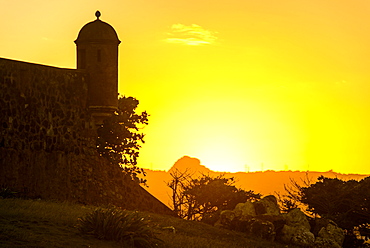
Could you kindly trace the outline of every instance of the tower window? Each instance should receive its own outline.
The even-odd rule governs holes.
[[[97,61],[100,62],[101,62],[101,51],[99,48],[97,51]]]

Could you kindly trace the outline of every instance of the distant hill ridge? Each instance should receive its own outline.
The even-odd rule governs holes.
[[[272,171],[272,170],[252,172],[238,172],[234,173],[228,172],[217,172],[213,171],[201,164],[200,159],[184,156],[175,162],[175,163],[168,172],[164,171],[160,171],[146,170],[148,183],[149,186],[148,191],[169,206],[170,200],[169,196],[171,192],[170,188],[165,184],[171,180],[170,173],[175,170],[184,171],[186,170],[195,177],[199,176],[202,174],[208,174],[212,176],[223,174],[227,177],[234,177],[236,181],[236,186],[246,190],[252,190],[257,193],[264,195],[274,194],[275,192],[284,193],[284,185],[289,185],[291,180],[302,183],[302,180],[308,180],[312,183],[316,182],[317,178],[322,175],[331,178],[338,178],[344,180],[360,180],[370,175],[358,174],[343,174],[332,171],[323,172],[311,171]]]

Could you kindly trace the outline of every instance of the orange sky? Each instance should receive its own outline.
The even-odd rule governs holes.
[[[333,170],[344,173],[369,173],[370,121],[370,2],[366,0],[285,0],[281,1],[271,0],[256,1],[252,0],[175,0],[122,0],[116,1],[72,0],[0,0],[0,57],[70,68],[75,68],[75,40],[80,29],[84,24],[95,19],[94,14],[98,8],[102,14],[101,19],[111,24],[116,30],[121,40],[119,67],[119,93],[139,98],[141,108],[151,114],[150,125],[143,130],[147,135],[138,164],[145,168],[168,170],[176,160],[185,155],[199,158],[203,164],[214,170],[228,171],[261,170]]]

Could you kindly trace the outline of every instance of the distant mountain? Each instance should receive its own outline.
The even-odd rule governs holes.
[[[243,172],[232,173],[226,172],[215,172],[202,165],[199,159],[185,156],[176,161],[175,163],[168,172],[164,171],[154,171],[146,169],[145,171],[147,174],[146,178],[149,186],[148,191],[164,203],[170,206],[170,196],[171,192],[170,188],[165,184],[171,180],[170,173],[177,169],[177,170],[182,171],[188,170],[189,173],[193,174],[193,177],[197,177],[203,174],[214,176],[222,174],[226,177],[234,177],[236,181],[236,186],[246,190],[252,190],[256,193],[260,193],[264,195],[274,194],[276,192],[283,194],[285,192],[284,185],[289,185],[292,180],[302,184],[304,180],[308,180],[312,183],[316,182],[317,178],[322,175],[331,178],[338,178],[344,180],[360,180],[370,175],[352,174],[343,174],[330,171],[325,172],[307,171],[279,171],[247,172],[249,173]]]
[[[200,164],[200,160],[196,158],[193,158],[188,156],[184,156],[175,162],[175,163],[168,172],[170,173],[176,170],[182,171],[186,171],[186,170],[190,173],[201,173],[205,174],[213,172],[214,171],[212,171],[203,165]]]

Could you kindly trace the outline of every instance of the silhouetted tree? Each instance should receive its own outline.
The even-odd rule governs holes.
[[[139,155],[140,144],[144,142],[144,133],[139,133],[139,129],[148,124],[148,115],[145,111],[138,115],[135,111],[140,101],[132,97],[124,97],[126,96],[118,98],[118,109],[113,115],[105,120],[103,125],[98,130],[97,149],[101,156],[105,157],[114,166],[120,166],[125,174],[129,175],[136,182],[145,184],[146,180],[138,177],[139,174],[145,175],[144,169],[137,167],[137,159]]]
[[[223,174],[215,177],[202,174],[199,178],[193,178],[188,174],[182,174],[178,172],[171,175],[173,178],[168,184],[173,191],[174,206],[179,216],[189,220],[199,220],[211,222],[223,210],[234,209],[237,204],[249,200],[259,199],[262,196],[252,191],[246,191],[235,187],[234,182],[235,184],[234,178],[225,178]]]
[[[330,219],[336,222],[340,228],[347,229],[348,237],[354,237],[352,234],[355,229],[360,232],[362,236],[370,237],[369,227],[370,221],[370,176],[359,181],[353,180],[346,181],[336,178],[328,178],[321,175],[316,183],[308,184],[302,186],[294,182],[290,187],[286,188],[289,196],[288,200],[292,202],[303,204],[306,206],[306,211],[314,215]],[[344,247],[352,247],[351,245],[347,245]]]
[[[307,205],[310,212],[319,214],[320,216],[334,220],[340,227],[349,230],[356,226],[359,226],[363,224],[370,223],[370,177],[364,179],[360,181],[353,180],[345,181],[335,178],[327,178],[323,176],[320,176],[315,184],[312,184],[308,187],[302,187],[301,192],[302,193],[301,202]]]
[[[277,196],[280,206],[281,211],[284,212],[288,212],[293,209],[295,208],[299,208],[300,206],[304,205],[301,200],[302,200],[302,188],[304,187],[308,187],[311,185],[311,181],[309,178],[307,172],[305,178],[301,179],[301,182],[298,182],[291,178],[290,179],[290,184],[284,184],[285,194],[281,195],[282,194],[274,192]],[[301,210],[305,211],[305,208]]]
[[[191,179],[191,175],[188,170],[182,171],[176,169],[169,173],[171,174],[172,180],[168,182],[167,181],[167,186],[171,188],[172,192],[171,199],[174,213],[180,217],[185,218],[184,212],[185,214],[184,208],[188,200],[186,195],[182,193],[190,182],[192,178]]]

